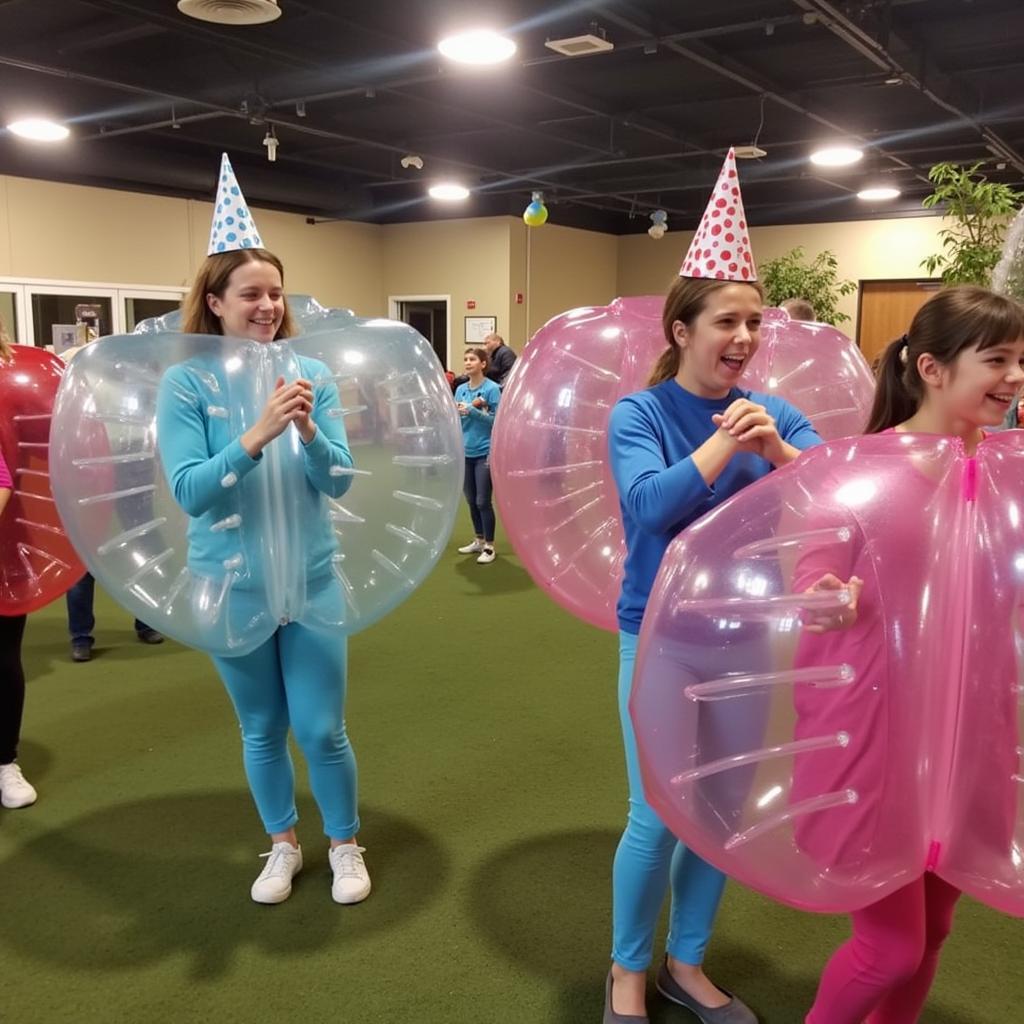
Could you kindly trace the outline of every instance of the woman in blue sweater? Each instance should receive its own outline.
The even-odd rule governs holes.
[[[352,479],[336,470],[352,467],[337,391],[324,364],[299,356],[300,379],[288,382],[281,378],[257,421],[239,436],[232,438],[228,419],[212,415],[201,389],[205,378],[223,371],[219,366],[197,374],[189,363],[170,368],[161,382],[157,414],[161,458],[175,498],[189,516],[189,568],[200,575],[223,573],[222,565],[238,566],[239,580],[231,594],[240,617],[260,614],[263,578],[289,568],[265,564],[260,552],[247,550],[238,530],[224,526],[237,517],[235,487],[249,473],[269,472],[262,460],[265,447],[292,427],[299,433],[305,488],[289,497],[298,511],[306,548],[305,569],[308,600],[331,610],[345,600],[330,567],[337,545],[323,506],[328,497],[340,497]],[[279,904],[290,896],[293,876],[302,868],[302,852],[297,839],[293,765],[287,748],[290,729],[307,760],[312,791],[323,818],[333,876],[332,895],[337,903],[357,903],[370,893],[370,881],[356,837],[358,829],[356,762],[345,730],[346,637],[293,622],[284,623],[261,647],[241,657],[212,657],[236,710],[241,728],[245,769],[255,804],[273,844],[263,870],[250,889],[254,902]],[[292,336],[295,329],[284,293],[283,268],[276,255],[255,247],[216,252],[206,258],[184,303],[182,331],[192,334],[218,334],[265,343]]]
[[[488,365],[488,355],[484,348],[472,347],[465,350],[464,367],[468,380],[457,387],[454,398],[461,419],[465,451],[464,493],[470,510],[475,536],[471,543],[459,548],[459,552],[465,554],[478,554],[477,563],[487,564],[495,560],[494,542],[496,518],[492,502],[492,484],[489,465],[489,456],[493,423],[501,395],[498,385],[484,376]]]
[[[645,800],[628,704],[638,638],[646,604],[666,548],[681,530],[748,484],[787,463],[820,439],[801,413],[780,398],[741,390],[737,383],[758,346],[763,302],[761,287],[757,283],[680,276],[667,295],[662,325],[669,347],[656,364],[647,390],[620,399],[612,412],[609,428],[611,466],[620,498],[627,548],[624,580],[618,606],[620,633],[619,700],[629,783],[629,817],[613,866],[613,964],[606,983],[605,1024],[638,1024],[647,1020],[645,1005],[646,971],[651,961],[655,927],[667,888],[671,887],[672,901],[666,958],[657,975],[657,988],[665,997],[690,1009],[705,1024],[756,1024],[756,1017],[740,1000],[713,985],[701,966],[726,878],[678,842]]]

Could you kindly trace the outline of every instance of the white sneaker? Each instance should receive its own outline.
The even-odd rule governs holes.
[[[283,902],[290,896],[292,889],[292,878],[302,869],[302,857],[301,848],[283,841],[273,844],[271,851],[260,856],[268,860],[263,870],[251,887],[251,897],[253,901],[263,904],[277,904]]]
[[[34,787],[25,780],[17,761],[0,766],[0,802],[5,808],[12,809],[25,807],[34,804],[37,799],[37,793]]]
[[[341,904],[353,904],[363,901],[371,892],[371,883],[362,854],[366,851],[363,847],[353,844],[343,844],[329,849],[329,859],[333,874],[332,897],[335,902]]]
[[[472,543],[458,548],[458,552],[462,554],[469,554],[478,553],[484,550],[484,545],[482,541],[478,539],[474,539]]]
[[[480,564],[487,564],[492,562],[496,559],[496,554],[494,548],[490,546],[485,546],[476,561]]]

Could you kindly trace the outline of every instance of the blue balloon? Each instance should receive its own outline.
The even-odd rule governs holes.
[[[458,511],[463,470],[461,429],[444,374],[430,344],[411,328],[395,321],[356,318],[350,310],[327,310],[307,296],[294,302],[304,333],[290,340],[265,344],[219,336],[187,336],[166,331],[177,312],[138,328],[136,335],[107,337],[88,346],[69,364],[54,410],[51,451],[54,497],[68,533],[93,575],[127,609],[175,639],[217,655],[242,655],[257,648],[285,621],[301,621],[313,628],[350,633],[363,629],[393,609],[422,582],[444,550]],[[222,452],[256,422],[279,378],[312,380],[319,432],[347,439],[352,465],[336,455],[309,466],[299,432],[293,426],[264,448],[258,463],[227,471],[200,501],[181,482],[177,455],[189,431],[202,431],[210,451]]]

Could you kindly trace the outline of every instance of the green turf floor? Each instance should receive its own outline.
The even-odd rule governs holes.
[[[348,724],[360,763],[362,834],[375,891],[364,905],[338,908],[330,899],[325,840],[301,770],[300,823],[306,866],[287,904],[262,908],[247,897],[265,843],[243,779],[236,721],[207,658],[171,643],[148,649],[135,641],[130,617],[104,597],[97,602],[97,657],[89,664],[70,663],[61,602],[30,618],[24,652],[30,683],[20,759],[41,796],[33,809],[0,812],[0,1020],[3,1024],[233,1022],[534,1022],[598,1024],[609,940],[609,864],[625,812],[625,792],[614,700],[615,638],[573,621],[534,588],[513,556],[482,567],[450,550],[424,587],[396,613],[351,643]],[[709,974],[740,993],[768,1024],[799,1024],[828,953],[845,934],[845,919],[802,915],[730,885],[708,961]],[[1024,926],[965,900],[924,1020],[933,1024],[1002,1024],[1024,1020]],[[684,1011],[651,998],[654,1024],[693,1021]]]

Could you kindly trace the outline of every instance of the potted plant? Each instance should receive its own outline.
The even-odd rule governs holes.
[[[953,225],[938,232],[943,251],[928,257],[921,264],[932,276],[938,271],[944,284],[975,284],[988,287],[993,270],[1000,260],[1008,220],[1024,199],[1024,194],[1004,184],[991,182],[979,171],[983,164],[978,162],[967,168],[951,163],[939,163],[930,169],[928,176],[936,190],[922,201],[925,208],[941,207]]]
[[[857,286],[853,280],[838,280],[838,259],[831,250],[821,251],[809,264],[805,259],[803,248],[798,246],[781,256],[760,264],[760,278],[765,291],[766,304],[776,307],[788,298],[804,298],[814,307],[816,319],[820,322],[836,325],[851,318],[838,310],[839,299],[855,291]]]

